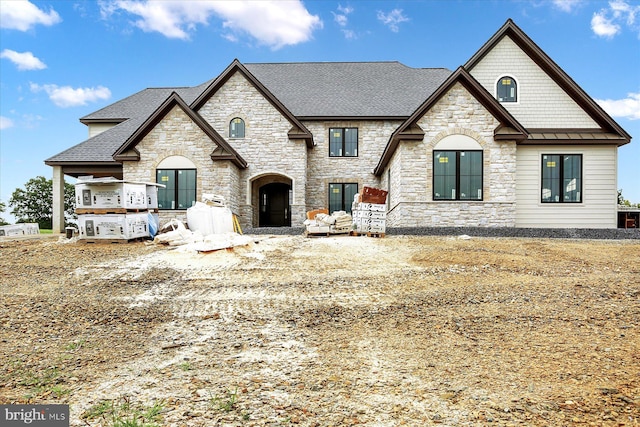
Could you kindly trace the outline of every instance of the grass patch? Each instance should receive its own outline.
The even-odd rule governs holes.
[[[53,234],[53,233],[52,229],[39,229],[40,234]]]
[[[81,340],[77,340],[70,343],[65,346],[64,349],[67,351],[73,351],[78,349],[82,347],[86,342],[86,340],[82,339]]]
[[[227,390],[226,395],[222,397],[215,396],[210,399],[209,403],[211,407],[219,411],[226,412],[231,412],[234,408],[237,402],[238,397],[237,386],[234,391]]]
[[[150,406],[146,406],[132,403],[126,396],[118,400],[104,400],[99,402],[88,409],[82,414],[80,418],[87,421],[101,421],[101,426],[106,427],[160,427],[162,420],[162,412],[164,408],[164,401],[156,401]]]

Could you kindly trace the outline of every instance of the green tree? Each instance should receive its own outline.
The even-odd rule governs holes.
[[[618,205],[620,205],[630,207],[640,207],[640,203],[634,204],[629,201],[630,200],[625,199],[622,193],[622,189],[618,189]]]
[[[0,202],[0,213],[1,213],[5,212],[6,208],[6,206],[4,202]],[[0,226],[9,224],[1,217],[0,218]]]
[[[14,209],[10,212],[17,218],[17,223],[33,222],[38,223],[41,229],[51,229],[53,218],[53,181],[42,176],[38,176],[31,179],[25,184],[24,189],[16,189],[9,200],[9,205]],[[65,182],[64,196],[65,216],[65,223],[76,216],[74,212],[75,208],[75,189],[73,185]]]

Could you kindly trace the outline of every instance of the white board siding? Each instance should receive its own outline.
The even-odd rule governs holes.
[[[490,94],[496,96],[496,82],[500,77],[509,76],[515,78],[518,85],[518,102],[506,102],[502,104],[525,128],[600,128],[595,121],[579,106],[529,57],[506,35],[470,72]]]
[[[517,152],[516,195],[516,227],[553,228],[616,228],[617,183],[616,179],[617,161],[617,148],[609,146],[587,146],[583,147],[567,146],[518,146]],[[582,154],[582,203],[541,203],[541,159],[543,154]]]
[[[93,123],[88,125],[88,134],[89,138],[90,138],[99,134],[117,125],[119,123]]]

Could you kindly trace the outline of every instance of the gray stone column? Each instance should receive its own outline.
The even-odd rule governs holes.
[[[52,230],[53,234],[62,233],[65,227],[64,204],[64,174],[61,166],[53,166],[53,205],[52,214],[53,212]]]

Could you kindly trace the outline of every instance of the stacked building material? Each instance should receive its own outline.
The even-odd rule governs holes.
[[[352,230],[352,217],[344,211],[337,211],[329,215],[327,209],[319,209],[317,210],[307,212],[307,219],[304,223],[306,227],[306,235],[313,235],[347,234]]]
[[[40,231],[39,230],[39,225],[36,223],[18,223],[20,224],[0,226],[0,237],[12,237],[28,235],[38,235]]]
[[[384,236],[386,229],[386,212],[387,208],[386,203],[387,192],[386,191],[368,187],[364,187],[362,192],[355,195],[352,207],[353,225],[354,234],[364,234],[369,235]]]
[[[79,239],[90,241],[128,241],[140,238],[153,237],[151,230],[157,230],[158,226],[157,216],[158,204],[157,189],[162,184],[130,182],[109,177],[110,178],[95,178],[79,179],[75,186],[76,200],[76,212],[78,216]]]

